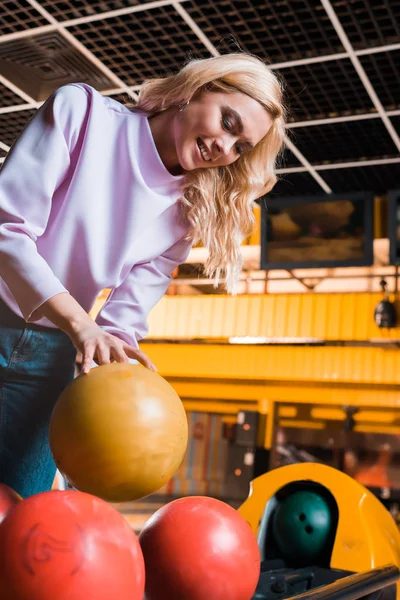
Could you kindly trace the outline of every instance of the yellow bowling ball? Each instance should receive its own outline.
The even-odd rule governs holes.
[[[50,424],[49,439],[54,459],[59,470],[73,487],[111,502],[133,501],[157,491],[171,478],[181,464],[187,447],[188,429],[186,414],[180,399],[169,383],[158,374],[141,366],[124,363],[112,363],[94,368],[87,374],[79,376],[63,391],[54,408]]]

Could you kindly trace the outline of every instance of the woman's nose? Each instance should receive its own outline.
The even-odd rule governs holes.
[[[232,146],[235,144],[234,140],[230,139],[227,137],[224,138],[221,138],[215,141],[215,145],[216,151],[218,156],[222,155],[227,156],[231,153]]]

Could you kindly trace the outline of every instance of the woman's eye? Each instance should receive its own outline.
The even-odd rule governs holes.
[[[222,120],[223,128],[228,131],[229,131],[233,128],[233,124],[229,118],[230,117],[224,116],[223,116]]]
[[[238,145],[236,145],[235,148],[235,152],[239,155],[241,155],[244,151],[242,147]]]

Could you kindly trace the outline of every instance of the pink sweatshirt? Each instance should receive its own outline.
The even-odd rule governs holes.
[[[164,294],[169,284],[171,273],[177,265],[185,261],[190,250],[190,243],[185,240],[187,224],[181,215],[179,199],[182,176],[172,176],[161,161],[153,139],[147,115],[132,111],[85,84],[69,84],[58,89],[38,111],[13,146],[0,172],[0,298],[17,314],[29,322],[32,314],[44,301],[61,292],[69,292],[86,311],[90,311],[101,289],[112,288],[112,293],[96,320],[102,328],[135,346],[147,333],[147,315]],[[36,323],[50,327],[55,326],[43,317]]]

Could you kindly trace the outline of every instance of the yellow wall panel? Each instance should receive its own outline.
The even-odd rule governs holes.
[[[186,411],[191,411],[211,413],[217,413],[230,416],[235,415],[235,417],[240,410],[243,410],[243,401],[239,402],[225,401],[227,402],[219,402],[215,400],[206,400],[202,398],[192,399],[194,398],[181,397]],[[251,410],[258,411],[258,401],[249,402],[246,402],[246,410]]]
[[[400,409],[399,391],[382,387],[377,389],[336,384],[332,384],[328,386],[309,382],[308,384],[302,385],[292,382],[280,384],[273,382],[266,382],[263,388],[263,397],[258,400],[258,413],[261,407],[268,406],[268,410],[263,412],[268,416],[267,423],[269,422],[275,401],[302,404],[312,403],[338,406],[377,407]],[[211,404],[214,397],[214,389],[218,392],[217,384],[198,380],[192,381],[173,379],[167,378],[183,401],[190,390],[198,399],[204,398],[207,392],[207,399],[210,403],[210,411],[213,410]],[[241,410],[246,410],[247,406],[251,411],[255,405],[254,401],[249,401],[245,393],[248,388],[245,384],[235,383],[237,393],[241,395]],[[224,384],[223,382],[219,391],[223,394]]]
[[[252,336],[272,338],[310,338],[331,341],[337,340],[352,341],[378,340],[383,341],[400,340],[400,326],[389,330],[381,330],[374,324],[374,310],[381,298],[381,294],[278,294],[257,296],[247,295],[234,297],[222,295],[196,296],[166,296],[156,305],[149,318],[149,337],[153,339],[209,339]],[[400,303],[397,312],[400,314]]]
[[[247,317],[246,328],[246,335],[251,336],[257,336],[260,324],[259,323],[259,315],[261,314],[262,306],[262,300],[263,296],[255,295],[249,299],[249,309]]]
[[[331,419],[343,413],[342,406],[359,406],[360,410],[355,416],[357,430],[363,431],[370,426],[376,431],[399,426],[400,412],[400,396],[398,388],[391,386],[357,386],[349,384],[332,383],[328,385],[319,383],[281,382],[267,381],[253,385],[246,381],[228,381],[176,378],[167,378],[189,411],[202,411],[204,406],[206,412],[234,415],[238,410],[256,410],[266,418],[266,427],[259,433],[262,437],[261,443],[267,447],[271,444],[275,410],[278,402],[281,412],[282,404],[287,404],[289,409],[298,411],[303,404],[318,406],[321,412],[319,416],[328,419],[328,410]],[[286,418],[293,415],[285,414]]]
[[[246,241],[246,245],[259,245],[261,237],[261,207],[257,205],[253,209],[253,213],[255,217],[255,226],[251,235]]]
[[[282,382],[308,382],[395,385],[400,385],[400,353],[397,349],[341,347],[253,346],[201,344],[143,344],[142,347],[158,367],[161,374],[168,377],[249,380],[264,380]]]

